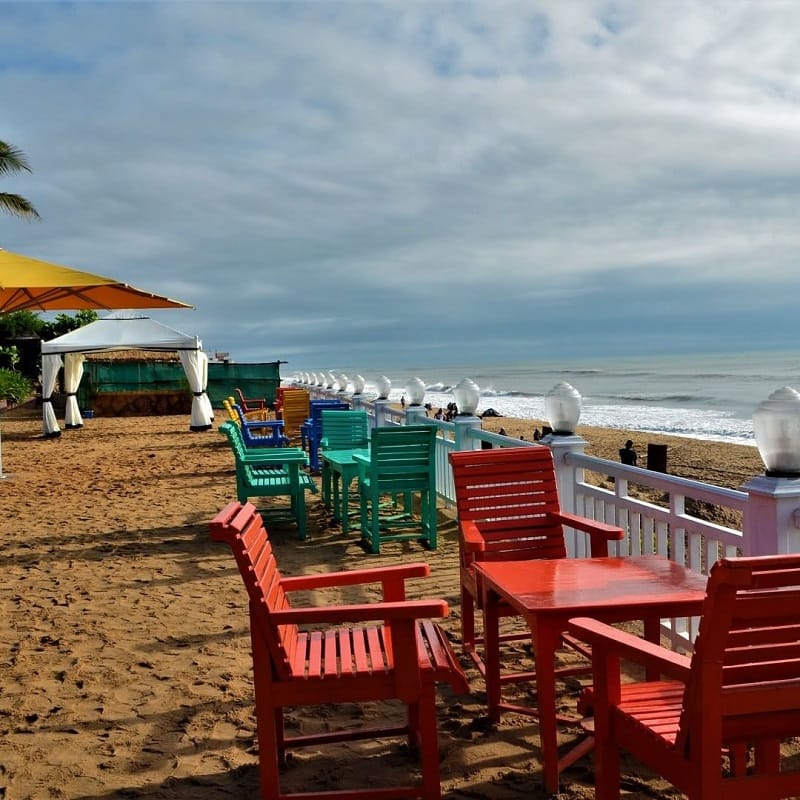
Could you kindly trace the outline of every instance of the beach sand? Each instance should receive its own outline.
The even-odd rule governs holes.
[[[259,798],[252,676],[245,591],[228,547],[209,541],[208,522],[234,495],[233,462],[227,442],[215,431],[191,433],[187,417],[94,418],[57,439],[43,440],[39,410],[20,408],[2,415],[2,504],[3,578],[0,590],[0,797],[4,800],[155,798],[194,799]],[[496,727],[487,723],[482,682],[470,666],[471,695],[459,697],[441,691],[439,714],[443,793],[446,798],[542,798],[536,720],[510,714]],[[300,543],[291,524],[269,526],[281,568],[286,575],[424,560],[431,565],[432,577],[411,583],[412,597],[444,597],[452,611],[443,623],[458,648],[458,582],[456,526],[451,512],[442,512],[439,549],[431,553],[412,543],[384,546],[381,556],[366,555],[354,533],[346,538],[330,524],[317,495],[309,498],[309,538]],[[402,782],[417,765],[399,743],[346,743],[330,751],[296,751],[285,770],[285,790],[308,791]],[[762,470],[756,449],[670,439],[670,466],[724,485],[737,486]],[[372,704],[364,712],[356,707],[301,709],[289,713],[290,725],[305,731],[399,712]],[[661,781],[626,763],[627,798],[679,797]],[[563,773],[561,799],[593,798],[591,760],[587,757]],[[625,431],[581,430],[594,454],[614,457],[628,435]],[[534,425],[505,419],[486,420],[486,427],[530,438]],[[563,689],[562,706],[573,708],[578,685],[575,681]],[[664,438],[631,434],[641,454],[647,442]],[[512,658],[524,663],[527,649],[521,644]],[[580,733],[577,728],[563,732],[565,743]]]

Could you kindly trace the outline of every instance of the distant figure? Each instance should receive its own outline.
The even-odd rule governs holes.
[[[402,395],[400,399],[400,402],[401,408],[405,409],[406,405],[406,403],[404,395]]]
[[[502,436],[506,436],[507,435],[504,427],[501,427],[498,432],[498,434]]]
[[[533,436],[533,441],[540,441],[541,439],[541,433],[538,427],[534,429]]]
[[[626,442],[624,448],[619,450],[620,461],[624,464],[633,466],[637,465],[638,456],[636,452],[633,448],[633,441],[629,439]]]
[[[435,414],[434,415],[434,419],[438,420],[442,420],[444,417],[444,413],[443,408],[439,407]]]

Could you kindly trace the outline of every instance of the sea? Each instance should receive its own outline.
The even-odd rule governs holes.
[[[535,420],[544,420],[544,395],[556,384],[563,381],[572,385],[582,395],[582,410],[579,425],[628,429],[755,446],[752,416],[758,405],[777,389],[787,385],[800,391],[800,352],[717,354],[638,357],[509,364],[466,364],[456,367],[407,367],[391,369],[378,373],[353,367],[329,370],[335,374],[362,374],[366,380],[366,395],[375,394],[375,381],[382,373],[392,381],[390,399],[399,402],[407,382],[413,377],[420,377],[426,386],[425,402],[435,409],[455,400],[451,390],[463,378],[471,378],[482,389],[478,413],[491,409],[504,416]]]

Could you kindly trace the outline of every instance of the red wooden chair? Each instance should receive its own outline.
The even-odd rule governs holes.
[[[245,398],[242,391],[239,387],[235,387],[235,391],[238,397],[239,404],[244,412],[247,413],[255,411],[267,411],[267,404],[265,399]]]
[[[691,659],[589,618],[570,620],[570,631],[592,645],[596,798],[603,800],[620,797],[620,749],[627,752],[672,783],[691,800],[744,800],[800,797],[800,768],[780,756],[780,740],[800,735],[800,555],[723,559],[711,569],[699,631]],[[620,658],[657,670],[672,680],[621,683]],[[746,765],[744,755],[751,754],[753,763]]]
[[[622,539],[624,534],[620,528],[561,511],[551,450],[542,446],[452,452],[448,455],[453,471],[459,528],[462,646],[485,678],[486,672],[484,659],[478,648],[485,644],[483,635],[476,635],[475,608],[481,609],[481,596],[474,569],[475,561],[519,560],[567,557],[564,526],[589,534],[591,556],[608,556],[608,541]],[[500,684],[535,679],[535,672],[504,674]],[[500,642],[531,639],[527,627],[522,631],[502,633]],[[589,671],[587,667],[563,668],[558,672],[562,675]],[[516,616],[515,612],[509,605],[500,605],[501,616]],[[585,651],[579,643],[572,642],[577,649]]]
[[[441,798],[436,709],[436,683],[447,682],[458,694],[468,691],[467,681],[442,630],[428,617],[444,617],[449,609],[443,600],[406,600],[404,580],[429,575],[429,565],[420,563],[351,571],[288,577],[281,577],[262,519],[251,504],[231,503],[215,517],[210,526],[212,538],[230,544],[249,595],[261,788],[263,800],[283,800],[290,797],[313,798],[330,796],[347,800],[385,800],[390,797]],[[366,738],[371,739],[405,735],[410,746],[419,752],[422,768],[422,784],[403,787],[290,794],[281,794],[279,768],[287,748]],[[406,725],[333,731],[289,737],[283,727],[284,707],[338,703],[374,702],[380,700],[399,700],[408,706]],[[381,583],[383,602],[317,607],[292,607],[287,596],[293,591]],[[301,630],[300,625],[315,626],[311,631]]]

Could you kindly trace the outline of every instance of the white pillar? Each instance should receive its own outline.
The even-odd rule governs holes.
[[[468,436],[468,431],[475,428],[482,429],[482,422],[480,418],[470,415],[460,415],[455,417],[453,421],[455,428],[455,450],[457,451],[481,449],[481,443],[478,439]]]
[[[386,425],[387,410],[391,405],[389,399],[377,399],[374,401],[375,417],[375,427],[382,427]]]
[[[539,444],[550,447],[553,456],[561,510],[571,513],[581,513],[576,510],[575,491],[575,483],[583,478],[583,469],[570,467],[565,462],[565,455],[571,452],[584,453],[588,442],[576,434],[566,435],[549,434],[540,440]]]
[[[405,413],[405,423],[409,425],[414,425],[423,424],[421,420],[427,417],[426,411],[424,407],[420,405],[407,406]]]
[[[744,536],[743,549],[745,555],[762,555],[795,553],[800,551],[800,478],[777,478],[757,475],[741,487],[749,496],[744,516],[743,529]]]

